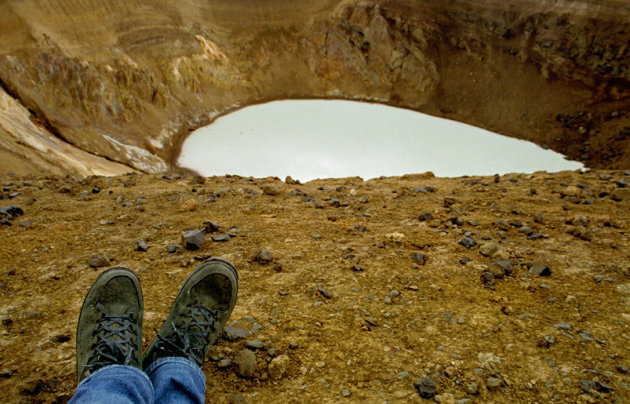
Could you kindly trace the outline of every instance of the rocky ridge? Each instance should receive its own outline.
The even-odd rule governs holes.
[[[0,44],[0,88],[30,112],[19,129],[6,121],[11,113],[0,103],[1,155],[22,155],[21,161],[35,160],[38,152],[23,148],[22,137],[35,138],[41,131],[82,151],[150,173],[173,169],[181,142],[189,132],[238,107],[271,100],[290,98],[344,98],[392,104],[470,123],[511,136],[531,140],[585,162],[590,167],[626,169],[630,163],[628,128],[630,9],[626,1],[441,1],[337,0],[291,3],[272,1],[246,1],[180,2],[176,7],[165,1],[118,2],[62,0],[55,2],[13,0],[0,4],[0,23],[4,29]],[[50,166],[68,168],[57,145],[51,145]],[[14,158],[14,171],[29,172],[30,166],[21,167]],[[120,174],[115,165],[108,174]]]

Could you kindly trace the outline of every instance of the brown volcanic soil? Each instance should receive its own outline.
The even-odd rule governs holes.
[[[231,258],[240,273],[239,297],[232,319],[251,316],[265,328],[252,337],[264,341],[265,349],[258,351],[255,378],[248,380],[238,377],[235,365],[223,370],[212,359],[205,364],[209,401],[226,402],[240,398],[248,402],[422,402],[412,383],[425,374],[437,381],[440,403],[468,397],[475,402],[625,402],[630,399],[630,273],[630,198],[627,191],[618,189],[617,180],[630,178],[622,172],[563,173],[444,179],[415,175],[363,181],[357,178],[315,181],[302,185],[288,185],[275,179],[229,177],[166,179],[154,176],[91,177],[83,181],[49,176],[3,178],[4,194],[22,193],[1,205],[18,204],[26,213],[0,228],[0,332],[0,388],[5,402],[66,402],[75,391],[74,330],[83,297],[102,269],[91,269],[86,262],[97,253],[111,258],[110,266],[123,265],[137,271],[145,291],[145,348],[167,315],[178,288],[199,259],[212,255]],[[199,252],[167,253],[167,244],[179,244],[182,230],[202,228],[205,220],[218,222],[221,234],[230,231],[237,236],[224,243],[208,240]],[[479,245],[494,241],[514,265],[514,275],[496,281],[496,291],[483,286],[479,275],[495,259],[481,255]],[[269,348],[290,357],[288,369],[281,381],[268,377]],[[246,342],[220,340],[212,356],[234,358]],[[546,263],[553,271],[550,277],[529,276],[527,268],[534,262]],[[273,262],[265,266],[252,260],[258,250],[266,248],[273,254]],[[527,225],[545,237],[533,241],[509,223]],[[468,250],[458,243],[468,231],[478,245]],[[581,379],[597,382],[598,391],[582,392]],[[274,196],[261,193],[263,185],[273,185],[281,192]],[[134,251],[137,239],[147,240],[148,252]],[[410,256],[417,251],[427,256],[425,264],[416,263]],[[417,216],[424,211],[432,212],[433,219],[423,222]],[[470,382],[479,386],[477,395],[466,392]],[[503,380],[503,385],[488,389],[488,382]],[[554,337],[551,346],[541,344],[544,336]],[[472,260],[464,266],[458,261],[465,256]],[[488,352],[501,359],[487,362]],[[98,194],[89,193],[95,185],[101,188]],[[554,327],[568,322],[570,330]]]
[[[3,162],[18,154],[51,172],[66,172],[69,164],[77,174],[119,175],[120,166],[108,167],[108,159],[146,173],[159,173],[173,168],[181,143],[190,131],[208,123],[217,116],[243,106],[278,99],[303,98],[338,98],[378,102],[446,117],[547,146],[596,169],[630,169],[630,4],[625,0],[570,0],[559,2],[532,0],[303,0],[296,2],[272,0],[239,0],[187,1],[143,0],[124,2],[109,0],[7,0],[0,3],[0,172],[12,168]],[[102,169],[73,161],[73,154],[91,153]],[[31,165],[11,162],[17,170],[28,171]],[[16,104],[22,106],[21,120],[15,123]],[[55,143],[68,143],[60,154]],[[45,132],[32,127],[31,121],[38,123]],[[40,163],[42,151],[50,161]],[[34,142],[51,137],[55,142]]]

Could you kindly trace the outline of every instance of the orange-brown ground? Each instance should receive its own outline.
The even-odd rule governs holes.
[[[138,272],[145,296],[145,348],[167,315],[178,288],[199,258],[216,255],[232,259],[240,274],[239,298],[231,319],[251,316],[265,328],[250,338],[264,341],[265,349],[257,351],[257,371],[251,381],[237,376],[236,365],[221,370],[212,359],[205,364],[209,402],[423,402],[412,383],[423,375],[437,380],[439,402],[467,398],[479,402],[629,402],[630,390],[630,348],[629,199],[627,191],[618,191],[616,181],[630,178],[622,172],[590,172],[487,177],[440,179],[425,174],[364,181],[357,178],[315,181],[304,185],[289,185],[275,179],[229,177],[166,179],[156,176],[91,177],[85,180],[50,176],[5,177],[2,206],[17,204],[26,212],[0,228],[0,358],[2,402],[66,402],[76,388],[74,352],[76,322],[84,295],[102,270],[87,266],[95,253],[111,257],[110,266],[123,265]],[[200,251],[168,254],[167,244],[181,244],[181,231],[201,228],[208,219],[220,225],[219,233],[230,231],[237,236],[224,243],[208,240]],[[479,276],[494,258],[481,256],[479,245],[495,241],[514,264],[514,275],[496,281],[496,291],[483,286]],[[290,356],[287,372],[279,381],[268,376],[269,350]],[[230,342],[220,339],[212,357],[234,359],[246,340]],[[529,276],[527,268],[533,261],[550,265],[551,277]],[[533,241],[509,223],[517,220],[546,237]],[[270,249],[274,261],[266,266],[252,260],[259,249]],[[468,250],[457,243],[469,232],[478,245]],[[584,392],[580,387],[580,379],[598,382],[598,391]],[[148,252],[135,251],[135,242],[141,238],[149,244]],[[280,195],[262,194],[264,184],[276,186]],[[493,389],[486,387],[491,375],[505,383]],[[411,259],[414,251],[427,256],[424,265]],[[417,216],[426,210],[434,217],[422,223]],[[496,228],[498,219],[506,219],[507,231]],[[478,385],[478,394],[467,393],[470,382]],[[567,322],[572,329],[565,331],[553,325]],[[435,192],[415,191],[417,187],[435,187]],[[482,363],[489,353],[501,359]],[[553,337],[553,344],[545,346],[543,336]],[[12,192],[22,193],[9,201],[5,197]],[[472,260],[464,266],[458,261],[465,256]],[[296,189],[313,198],[309,203]],[[100,187],[100,193],[90,193],[94,186]]]

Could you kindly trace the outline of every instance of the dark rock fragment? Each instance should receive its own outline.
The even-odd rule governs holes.
[[[548,348],[552,345],[553,345],[555,341],[553,336],[545,335],[538,341],[538,346],[541,347]]]
[[[487,287],[495,291],[494,276],[491,272],[486,271],[481,275],[481,279],[482,283],[483,284]]]
[[[532,228],[528,226],[523,226],[519,228],[519,232],[525,234],[525,235],[529,235],[533,233],[534,232]]]
[[[504,231],[508,231],[510,228],[509,224],[508,223],[505,219],[500,219],[495,222],[495,226],[499,229]]]
[[[590,342],[594,340],[593,336],[592,336],[591,332],[587,331],[588,330],[584,330],[579,333],[580,337],[586,341]]]
[[[456,216],[453,216],[449,218],[449,220],[453,225],[462,226],[464,223],[462,219],[460,217]]]
[[[433,217],[431,212],[425,211],[418,215],[418,220],[423,222],[426,221],[431,220]]]
[[[262,249],[264,250],[259,250],[256,254],[254,258],[254,261],[264,265],[268,264],[272,262],[273,258],[271,251],[267,249]]]
[[[511,262],[507,259],[500,259],[495,261],[488,266],[488,271],[492,273],[495,277],[500,278],[511,275],[513,271],[513,267]],[[499,276],[496,275],[499,274]]]
[[[264,344],[261,340],[255,339],[251,340],[247,340],[246,343],[246,347],[252,350],[257,350],[262,349],[264,348]]]
[[[238,341],[236,340],[247,338],[253,335],[264,328],[259,324],[258,324],[254,318],[247,316],[231,323],[224,328],[223,333],[223,338],[229,341]]]
[[[461,201],[457,198],[453,197],[445,197],[443,201],[445,207],[449,207],[452,205],[461,203],[459,202]]]
[[[230,236],[227,234],[222,234],[218,235],[212,235],[211,238],[214,242],[226,242],[230,240]]]
[[[414,382],[414,385],[422,398],[426,399],[430,399],[434,397],[437,393],[437,386],[435,381],[430,377],[421,377]]]
[[[597,382],[596,383],[596,390],[603,393],[607,393],[612,391],[613,390],[614,390],[611,386],[603,382],[599,381]]]
[[[550,268],[546,264],[540,263],[535,263],[530,267],[529,272],[530,275],[545,276],[551,276],[551,272]]]
[[[423,254],[419,252],[415,252],[411,254],[411,256],[412,260],[420,265],[424,265],[426,261],[426,256]]]
[[[489,376],[486,381],[487,388],[490,390],[495,390],[499,388],[504,386],[505,384],[504,380],[500,377],[494,376]]]
[[[333,296],[333,295],[330,291],[325,288],[319,286],[318,291],[321,295],[327,299],[331,299]]]
[[[203,229],[205,233],[213,233],[218,231],[219,229],[219,225],[216,223],[212,221],[206,221],[202,224],[204,225],[204,229]]]
[[[109,265],[110,261],[108,258],[103,255],[99,254],[97,254],[93,256],[88,260],[88,265],[93,268],[100,268]]]
[[[594,389],[595,391],[596,384],[595,382],[585,379],[581,379],[579,382],[579,386],[582,391],[586,393],[591,393]]]
[[[0,216],[7,216],[11,221],[14,216],[19,216],[24,214],[24,212],[20,207],[15,205],[10,205],[12,206],[8,206],[0,208]]]
[[[26,396],[36,396],[45,388],[45,383],[43,379],[39,378],[34,378],[25,382],[22,386],[20,390],[20,394]]]
[[[464,237],[459,243],[461,245],[469,249],[475,246],[476,244],[476,243],[472,238],[468,237]]]
[[[192,230],[190,231],[184,231],[182,234],[182,240],[185,248],[189,250],[198,250],[203,245],[205,241],[205,237],[202,230]]]

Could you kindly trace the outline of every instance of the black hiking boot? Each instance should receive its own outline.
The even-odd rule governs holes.
[[[99,369],[111,365],[126,365],[140,368],[141,358],[143,302],[141,289],[137,276],[127,268],[112,268],[103,272],[94,283],[84,300],[78,322],[76,338],[77,374],[79,382]]]
[[[195,268],[185,281],[173,305],[171,312],[164,325],[150,345],[143,358],[143,369],[147,369],[156,360],[167,357],[184,357],[202,367],[209,347],[214,344],[228,319],[236,302],[238,283],[238,275],[233,265],[225,259],[213,257],[207,260]]]

